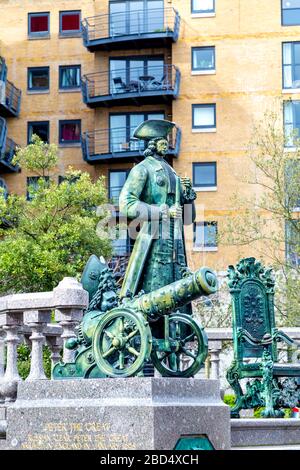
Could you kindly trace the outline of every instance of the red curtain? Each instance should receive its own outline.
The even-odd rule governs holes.
[[[80,139],[80,132],[79,125],[77,124],[68,124],[68,123],[62,125],[61,136],[62,141],[79,141]]]
[[[80,17],[79,13],[72,13],[68,14],[64,14],[62,17],[62,31],[76,31],[80,30]]]
[[[39,16],[32,16],[30,20],[30,30],[32,33],[37,32],[45,32],[49,30],[48,19],[48,15],[43,15]]]

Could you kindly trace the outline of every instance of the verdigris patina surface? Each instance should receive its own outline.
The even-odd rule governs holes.
[[[236,394],[236,402],[231,411],[232,417],[238,418],[241,409],[249,409],[257,407],[263,407],[262,416],[266,418],[279,418],[284,416],[283,407],[291,408],[300,404],[300,363],[278,363],[277,342],[284,342],[291,347],[295,342],[283,332],[277,329],[275,324],[274,303],[274,289],[275,283],[271,269],[266,269],[255,257],[241,259],[236,267],[229,265],[228,274],[228,284],[232,298],[233,324],[234,359],[227,373],[227,379]],[[244,378],[248,378],[244,393],[240,381]]]
[[[183,219],[191,224],[195,216],[194,202],[195,196],[189,178],[179,178],[173,169],[163,158],[168,150],[168,136],[175,124],[165,120],[149,120],[140,125],[134,132],[134,137],[147,141],[147,147],[144,153],[145,159],[131,170],[120,196],[120,209],[130,220],[134,219],[140,228],[121,289],[117,285],[114,275],[105,262],[93,255],[86,266],[82,279],[83,287],[89,292],[90,302],[78,331],[77,338],[70,339],[66,346],[75,351],[75,361],[71,363],[58,363],[53,370],[53,378],[68,378],[126,377],[143,374],[143,367],[151,362],[162,376],[192,377],[200,370],[207,356],[207,338],[203,329],[192,316],[191,301],[201,296],[216,293],[217,281],[215,274],[208,268],[204,267],[193,273],[187,267],[183,228]]]

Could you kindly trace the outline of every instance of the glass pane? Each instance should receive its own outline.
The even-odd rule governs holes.
[[[296,66],[295,66],[293,70],[294,74],[293,78],[293,82],[292,87],[295,88],[299,88],[300,86],[300,65]]]
[[[143,114],[132,114],[129,116],[130,128],[130,137],[132,137],[135,129],[139,125],[143,122],[144,122],[145,118]],[[140,140],[132,140],[134,141],[130,141],[130,148],[132,151],[137,150],[143,150],[144,148],[144,142]]]
[[[122,238],[118,239],[112,241],[113,247],[113,254],[119,256],[123,256],[127,254],[128,253],[128,249],[127,247],[128,243],[127,240],[127,236],[125,239],[125,230],[121,230],[123,231],[120,231],[120,236],[122,236]]]
[[[286,25],[299,25],[300,23],[300,9],[296,10],[283,10],[283,24]]]
[[[148,87],[151,89],[159,89],[162,85],[164,78],[164,60],[162,59],[160,60],[149,60],[147,64],[147,74],[149,77],[149,82]]]
[[[133,34],[142,33],[145,31],[144,16],[144,2],[142,1],[130,1],[129,4],[129,30],[130,34]]]
[[[114,3],[110,3],[110,36],[127,34],[126,33],[126,3],[124,2],[112,2]]]
[[[48,142],[49,138],[49,134],[48,136],[49,131],[49,127],[47,123],[31,123],[29,126],[29,143],[30,141],[31,143],[33,134],[35,134],[39,136],[44,142]]]
[[[78,67],[69,67],[65,68],[61,68],[61,87],[64,88],[70,88],[79,87],[80,85],[80,72]]]
[[[126,73],[126,60],[111,60],[110,63],[110,87],[111,93],[123,93],[127,91],[127,85],[126,80],[127,82]]]
[[[127,176],[127,172],[125,171],[115,171],[109,173],[109,199],[114,203],[112,204],[118,205],[120,192],[126,180]]]
[[[194,183],[192,183],[196,186],[215,186],[216,182],[215,177],[215,164],[207,164],[199,165],[195,165],[194,170]]]
[[[284,43],[283,46],[283,62],[285,65],[289,65],[292,64],[292,43]]]
[[[49,87],[49,70],[47,69],[41,69],[39,70],[29,70],[29,81],[28,85],[29,89],[48,89]]]
[[[204,227],[204,242],[205,246],[208,246],[213,247],[217,246],[216,233],[216,225],[214,224],[205,224]]]
[[[300,0],[283,0],[283,8],[286,9],[300,8]]]
[[[202,48],[193,51],[193,69],[195,70],[199,70],[214,69],[214,48]]]
[[[126,115],[115,115],[110,117],[110,152],[120,152],[128,150],[128,146],[126,128]]]
[[[214,11],[214,0],[192,0],[192,10],[195,11],[203,12],[210,11]]]
[[[30,19],[30,32],[33,33],[48,32],[49,28],[49,26],[48,15],[41,15],[39,16],[31,16]]]
[[[213,127],[215,126],[214,117],[214,107],[210,106],[202,106],[200,107],[194,107],[194,126],[199,127]]]
[[[129,63],[129,82],[131,86],[137,86],[138,88],[139,81],[141,76],[144,76],[144,60],[130,60]]]
[[[292,66],[284,66],[284,88],[291,88],[293,87],[292,74]]]
[[[150,32],[160,32],[164,30],[164,2],[161,0],[150,0],[147,2],[146,25],[147,31]]]
[[[200,247],[204,245],[204,228],[203,224],[196,224],[195,229],[195,237],[194,244],[196,247]]]
[[[63,15],[62,13],[61,24],[61,30],[65,32],[66,31],[79,31],[80,29],[80,14],[78,13],[64,13]]]
[[[80,127],[79,123],[64,123],[62,124],[61,125],[61,142],[79,142],[80,140]]]

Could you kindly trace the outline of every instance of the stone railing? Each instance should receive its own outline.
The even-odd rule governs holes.
[[[17,346],[24,341],[28,344],[31,350],[30,372],[26,380],[28,381],[46,379],[43,364],[43,345],[47,345],[51,352],[52,365],[60,360],[60,352],[63,348],[63,362],[70,362],[73,358],[73,352],[63,347],[68,338],[75,337],[75,326],[80,322],[84,310],[88,304],[88,294],[77,280],[73,278],[64,278],[52,292],[17,294],[0,298],[0,403],[14,401],[16,395],[17,383],[22,380],[19,374],[17,366]],[[51,323],[52,313],[56,322]]]
[[[88,304],[88,294],[77,280],[73,278],[64,278],[52,292],[46,292],[26,294],[22,294],[0,297],[0,404],[15,401],[18,382],[22,380],[19,374],[17,364],[17,346],[24,341],[31,349],[30,371],[26,381],[46,379],[43,363],[43,346],[47,345],[51,352],[51,360],[53,365],[61,359],[65,362],[72,362],[74,352],[63,347],[68,338],[75,337],[75,327],[81,320],[84,310]],[[213,379],[221,379],[221,387],[224,391],[228,386],[224,377],[226,368],[230,364],[232,357],[232,328],[205,328],[209,341],[209,354],[205,369],[198,375]],[[292,338],[300,343],[300,328],[284,328],[283,330]],[[281,352],[286,353],[285,346],[279,343],[278,347],[282,348]],[[51,323],[51,316],[56,322]],[[60,356],[63,350],[63,357]],[[296,360],[300,358],[292,358]]]

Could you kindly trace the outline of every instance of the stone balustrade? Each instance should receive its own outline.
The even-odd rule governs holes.
[[[77,280],[73,278],[64,278],[52,292],[18,294],[0,297],[0,404],[15,401],[18,382],[22,380],[19,374],[17,366],[17,347],[23,341],[31,348],[30,365],[30,371],[26,381],[46,379],[43,363],[43,346],[47,345],[50,350],[52,366],[61,359],[65,362],[72,362],[74,352],[65,348],[65,344],[68,339],[75,336],[75,327],[81,320],[84,310],[88,304],[88,294]],[[232,353],[232,328],[206,328],[209,344],[209,356],[206,362],[205,373],[208,378],[215,379],[224,378],[224,371],[231,361]],[[282,328],[289,336],[300,343],[300,328]],[[280,342],[278,346],[283,352],[286,348]],[[227,346],[229,353],[224,355],[224,346]],[[299,360],[299,356],[290,359],[295,361]],[[228,364],[224,364],[226,356]]]
[[[75,336],[75,328],[82,318],[83,312],[88,304],[88,294],[77,280],[73,278],[64,278],[52,292],[31,293],[10,295],[0,298],[0,403],[14,401],[16,394],[18,382],[22,380],[19,374],[17,366],[17,347],[23,341],[30,346],[31,351],[30,364],[30,371],[26,381],[46,379],[43,363],[43,346],[47,345],[51,352],[52,365],[61,359],[60,352],[63,348],[63,362],[72,361],[72,351],[68,351],[64,346],[68,339]],[[51,323],[51,317],[55,319],[56,323]]]

